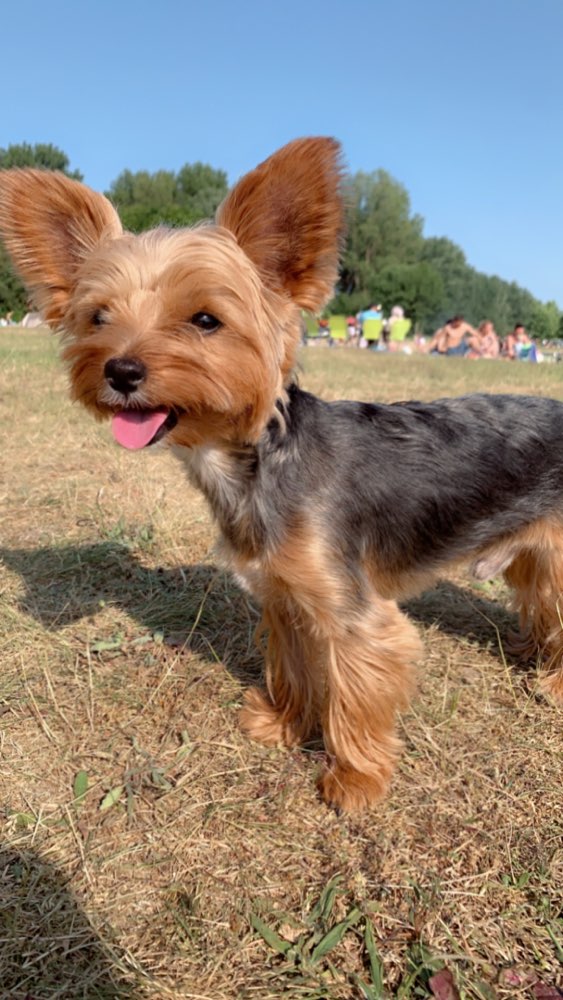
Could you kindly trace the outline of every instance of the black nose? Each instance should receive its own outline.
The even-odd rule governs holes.
[[[114,357],[107,361],[104,368],[104,374],[107,381],[112,388],[125,394],[133,393],[146,376],[147,370],[143,362],[135,358],[123,357]]]

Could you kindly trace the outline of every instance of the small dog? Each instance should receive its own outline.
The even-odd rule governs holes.
[[[294,376],[296,351],[301,338],[301,310],[318,311],[332,295],[343,231],[342,172],[338,143],[326,137],[292,141],[240,180],[220,208],[215,222],[188,229],[157,228],[140,236],[125,233],[109,200],[64,175],[23,168],[0,173],[0,231],[17,267],[49,325],[62,331],[73,396],[99,419],[112,418],[115,439],[132,450],[166,440],[184,464],[191,481],[205,493],[220,529],[222,558],[263,606],[262,626],[267,632],[266,693],[253,688],[246,693],[241,725],[248,734],[266,744],[296,745],[321,726],[330,762],[319,780],[323,798],[340,809],[354,811],[375,803],[386,791],[401,746],[395,732],[396,712],[407,704],[420,647],[417,633],[395,603],[427,585],[448,567],[468,560],[480,579],[503,573],[515,592],[525,650],[539,649],[545,662],[540,678],[541,690],[563,702],[563,634],[559,603],[563,587],[563,404],[547,399],[480,394],[428,403],[327,403],[298,388]]]

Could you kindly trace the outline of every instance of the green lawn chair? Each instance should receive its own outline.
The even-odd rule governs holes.
[[[306,333],[306,339],[315,339],[323,335],[320,330],[318,318],[309,314],[304,314],[303,317]]]
[[[410,331],[412,324],[412,320],[404,318],[406,319],[400,319],[393,323],[390,329],[389,339],[391,343],[402,343]]]
[[[329,318],[329,331],[330,341],[333,342],[345,343],[348,338],[347,317],[343,315],[334,315]]]
[[[362,337],[368,342],[368,346],[378,343],[382,337],[383,323],[383,319],[368,319],[363,320],[362,333]]]

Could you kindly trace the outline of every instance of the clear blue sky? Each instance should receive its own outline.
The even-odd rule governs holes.
[[[238,0],[157,0],[95,0],[91,4],[64,0],[19,0],[2,7],[0,146],[21,142],[52,142],[63,149],[91,186],[105,190],[122,169],[174,169],[197,159],[226,170],[231,182],[292,137],[328,133],[340,138],[351,171],[385,168],[408,187],[414,211],[425,217],[425,235],[446,235],[462,246],[472,266],[528,287],[538,298],[563,302],[563,0]]]

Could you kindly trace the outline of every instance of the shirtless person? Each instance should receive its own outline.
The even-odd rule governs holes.
[[[477,330],[464,320],[463,316],[457,315],[451,319],[439,330],[435,333],[428,346],[428,351],[450,356],[463,356],[475,345],[479,342],[480,336]]]

